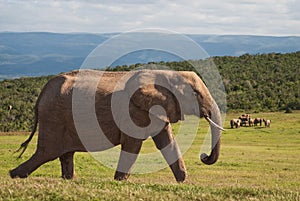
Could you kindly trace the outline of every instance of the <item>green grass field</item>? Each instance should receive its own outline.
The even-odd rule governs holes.
[[[12,154],[27,137],[27,135],[16,133],[0,133],[0,200],[293,200],[300,200],[300,111],[294,111],[294,113],[286,114],[282,112],[253,114],[253,116],[272,119],[271,128],[257,127],[244,127],[237,129],[229,129],[229,119],[239,116],[239,114],[227,114],[224,126],[227,130],[223,134],[220,160],[215,164],[210,166],[202,164],[199,158],[201,146],[208,129],[208,124],[201,119],[197,135],[191,147],[183,156],[187,167],[188,177],[185,183],[181,184],[176,183],[170,169],[165,168],[157,172],[146,174],[132,174],[127,182],[118,182],[113,180],[114,170],[102,165],[87,153],[75,153],[75,164],[76,178],[72,180],[64,180],[60,178],[60,164],[58,160],[47,163],[42,166],[26,179],[11,179],[7,172],[29,158],[35,152],[36,136],[21,160]],[[142,153],[150,152],[154,150],[152,141],[148,140],[144,143]]]

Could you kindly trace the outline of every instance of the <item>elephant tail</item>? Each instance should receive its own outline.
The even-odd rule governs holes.
[[[27,148],[28,145],[32,139],[36,131],[38,123],[38,104],[41,96],[40,95],[36,103],[34,110],[34,123],[31,133],[29,137],[26,141],[22,143],[19,149],[14,152],[15,153],[16,153],[21,151],[20,156],[19,154],[18,158],[22,158],[21,157]]]

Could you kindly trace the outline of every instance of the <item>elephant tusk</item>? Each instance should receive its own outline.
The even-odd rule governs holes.
[[[215,127],[219,129],[220,130],[224,131],[226,130],[214,122],[207,116],[205,116],[205,119],[211,124]]]

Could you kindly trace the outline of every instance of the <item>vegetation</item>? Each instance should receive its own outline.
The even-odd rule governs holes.
[[[276,53],[252,55],[247,54],[237,57],[228,56],[220,57],[214,57],[208,60],[173,62],[167,62],[149,63],[147,67],[156,66],[152,64],[159,64],[168,68],[176,70],[195,70],[191,64],[198,66],[210,66],[213,60],[219,71],[227,93],[227,111],[242,111],[247,113],[254,112],[271,111],[288,110],[289,112],[300,109],[300,52],[295,53],[281,54]],[[52,76],[47,77],[27,78],[23,78],[11,80],[4,80],[0,82],[0,98],[1,102],[0,109],[0,131],[29,131],[33,120],[33,109],[35,101],[43,86]],[[128,71],[143,67],[141,63],[128,66],[118,66],[114,68],[107,68],[107,70],[116,71]],[[11,104],[12,108],[8,108]]]
[[[75,153],[75,166],[76,178],[72,180],[64,180],[60,178],[60,164],[58,159],[47,163],[42,166],[26,179],[11,179],[8,174],[8,170],[13,168],[26,160],[34,153],[37,138],[36,135],[21,159],[17,159],[17,154],[12,154],[28,136],[12,133],[0,133],[0,200],[203,200],[207,201],[214,200],[278,200],[295,201],[300,200],[299,190],[300,186],[300,163],[299,159],[300,151],[299,147],[300,139],[300,110],[286,115],[283,111],[274,113],[257,113],[256,116],[272,120],[271,128],[257,127],[243,127],[239,129],[230,129],[229,120],[241,114],[237,113],[228,113],[224,124],[227,131],[223,133],[222,140],[221,154],[218,162],[210,166],[204,165],[199,159],[199,152],[204,138],[208,129],[208,123],[201,119],[197,134],[190,149],[183,155],[188,171],[188,178],[184,184],[177,184],[169,168],[147,174],[135,174],[130,176],[129,181],[119,182],[113,180],[114,170],[104,166],[98,162],[87,153]],[[150,139],[143,144],[142,153],[153,149],[154,145]],[[175,124],[174,131],[178,130],[179,124]]]
[[[228,108],[233,109],[240,109],[248,111],[274,111],[286,109],[288,107],[292,109],[300,109],[300,52],[289,54],[272,54],[254,55],[252,56],[247,54],[239,57],[220,57],[214,58],[214,61],[219,68],[221,74],[225,85],[228,96],[227,103]]]
[[[15,131],[29,131],[33,124],[34,106],[38,96],[40,93],[43,87],[52,76],[46,76],[48,77],[24,78],[9,80],[4,80],[0,82],[0,103],[1,101],[0,110],[0,132]]]

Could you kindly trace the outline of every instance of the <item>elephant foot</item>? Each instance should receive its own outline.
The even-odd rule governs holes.
[[[74,152],[68,152],[59,157],[61,164],[62,174],[62,178],[64,179],[68,179],[68,180],[73,178],[74,176],[74,157]]]
[[[62,178],[68,180],[73,179],[74,178],[74,174],[72,173],[68,173],[70,174],[66,174],[62,175]]]
[[[180,183],[184,182],[187,177],[187,173],[184,162],[183,162],[182,158],[181,158],[176,161],[176,162],[171,165],[170,166],[171,169],[175,177],[176,181]]]
[[[11,178],[27,178],[29,174],[26,172],[19,171],[17,167],[16,169],[10,170],[9,173]]]
[[[120,181],[127,180],[130,175],[129,173],[125,173],[117,171],[116,172],[114,176],[114,180]]]
[[[175,176],[176,181],[179,183],[183,183],[185,180],[187,176],[187,173],[184,171],[177,173]]]

